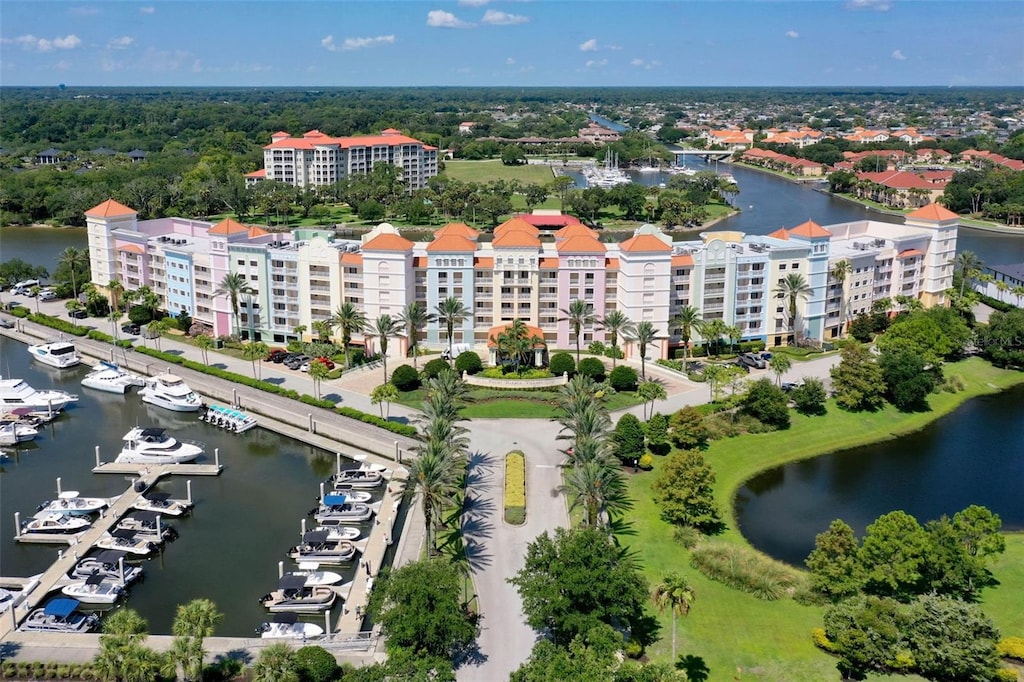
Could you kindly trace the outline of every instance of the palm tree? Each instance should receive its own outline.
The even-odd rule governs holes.
[[[322,381],[327,378],[330,372],[326,364],[315,359],[309,362],[308,374],[313,381],[314,385],[314,396],[318,401],[320,398],[320,386]]]
[[[74,298],[65,302],[65,307],[72,316],[73,325],[77,326],[77,318],[75,314],[84,309],[83,305],[78,299]],[[37,304],[37,313],[38,311],[38,300],[39,296],[37,292],[36,296]]]
[[[723,320],[718,318],[702,322],[702,334],[706,343],[714,346],[716,357],[721,351],[721,339],[728,332],[728,327]]]
[[[63,250],[58,258],[58,267],[62,266],[66,266],[69,270],[72,281],[72,297],[76,298],[79,292],[77,284],[77,279],[79,268],[83,269],[89,265],[88,249],[79,249],[75,247],[68,247]]]
[[[366,315],[351,302],[344,302],[335,312],[333,318],[334,326],[340,331],[345,354],[346,370],[350,365],[350,347],[352,335],[356,333],[362,333],[367,323]]]
[[[528,360],[531,353],[538,345],[544,345],[544,340],[531,333],[523,320],[517,318],[495,337],[491,337],[498,349],[499,357],[512,360],[516,373],[520,373],[524,360],[529,364]]]
[[[730,341],[730,352],[736,352],[737,346],[743,335],[742,329],[737,325],[727,325],[725,333]]]
[[[334,323],[331,318],[317,320],[312,322],[312,326],[317,335],[319,341],[324,343],[328,342]]]
[[[421,330],[437,318],[417,302],[411,302],[406,305],[398,316],[398,320],[404,327],[409,349],[412,353],[414,368],[418,369],[418,337]]]
[[[399,335],[402,329],[400,322],[387,314],[382,314],[376,320],[373,327],[365,332],[366,336],[371,337],[378,337],[383,362],[384,374],[384,381],[388,381],[387,364],[387,354],[390,337]]]
[[[661,582],[653,587],[651,595],[653,601],[661,613],[668,607],[672,615],[672,660],[676,661],[676,624],[678,616],[688,614],[695,599],[695,590],[682,575],[673,572],[666,575]]]
[[[776,376],[778,385],[781,385],[781,377],[792,368],[792,361],[785,355],[775,352],[769,362],[769,366],[771,370]]]
[[[210,335],[204,333],[194,337],[194,344],[201,350],[204,364],[209,365],[208,356],[208,350],[214,347],[216,342]]]
[[[433,535],[435,519],[439,517],[444,506],[451,503],[458,491],[458,471],[455,460],[446,444],[431,439],[418,449],[418,456],[409,466],[409,476],[404,482],[404,493],[409,497],[419,495],[422,500],[427,543],[428,548],[432,551],[437,547]]]
[[[559,310],[563,316],[559,318],[559,321],[568,321],[574,335],[576,348],[576,363],[579,364],[580,358],[580,347],[582,331],[583,327],[594,324],[596,319],[594,315],[592,306],[582,299],[575,299],[570,304],[568,308]]]
[[[287,643],[279,642],[268,646],[261,651],[257,661],[253,668],[252,682],[299,682],[300,678],[295,653]]]
[[[845,310],[846,303],[845,282],[848,277],[853,271],[853,266],[851,262],[845,258],[834,263],[830,271],[830,275],[833,280],[839,284],[840,294],[840,336],[845,330],[846,315]]]
[[[647,346],[655,341],[658,333],[653,324],[648,321],[637,323],[635,333],[635,340],[638,345],[641,362],[641,377],[646,379],[645,370],[645,364],[647,352]]]
[[[455,297],[449,297],[440,302],[436,307],[436,319],[446,327],[449,350],[449,361],[453,363],[454,359],[452,355],[454,328],[468,318],[472,318],[472,312],[466,307],[462,301]]]
[[[224,617],[211,600],[199,598],[178,606],[172,626],[173,639],[170,655],[180,668],[185,680],[199,680],[202,676],[204,651],[203,646],[204,639],[213,635],[216,627]]]
[[[600,322],[601,328],[608,332],[610,336],[611,346],[613,349],[612,357],[613,363],[613,369],[615,369],[618,352],[617,342],[620,335],[624,337],[632,333],[634,325],[627,315],[620,310],[610,310]]]
[[[797,305],[797,299],[806,299],[815,291],[807,283],[803,276],[798,273],[790,273],[782,280],[773,291],[777,298],[788,299],[788,307],[789,327],[795,342],[797,335],[796,327]]]
[[[633,506],[628,494],[625,483],[618,467],[612,467],[599,460],[593,460],[573,466],[564,476],[565,482],[558,490],[570,499],[570,510],[580,507],[584,508],[585,523],[591,527],[598,527],[603,512],[611,515],[627,511]]]
[[[253,368],[254,378],[260,378],[257,371],[257,361],[263,361],[268,357],[270,350],[267,344],[260,341],[248,342],[243,348],[242,351],[244,359],[251,361]]]
[[[117,278],[113,278],[108,282],[107,286],[110,302],[110,306],[113,311],[119,312],[120,310],[119,306],[125,289],[123,285]]]
[[[226,273],[213,294],[214,297],[223,296],[228,298],[232,311],[234,323],[234,331],[237,335],[238,330],[239,306],[239,300],[242,295],[255,292],[248,284],[245,276],[240,273]]]
[[[654,401],[667,399],[667,391],[662,381],[657,379],[641,381],[637,388],[637,396],[644,400],[643,414],[645,420],[649,419],[653,414]],[[650,407],[650,414],[648,414],[648,404]]]
[[[698,334],[703,334],[703,321],[699,311],[693,306],[688,305],[681,308],[674,318],[669,323],[670,330],[678,329],[680,334],[680,339],[683,343],[684,351],[683,367],[685,371],[688,365],[689,347],[692,334],[695,330]]]
[[[159,657],[143,645],[148,633],[147,621],[132,609],[121,609],[111,614],[103,623],[103,633],[100,637],[100,648],[92,663],[104,680],[114,680],[120,682],[143,682],[156,678],[159,672]]]
[[[35,298],[36,313],[39,314],[40,313],[39,304],[39,295],[42,289],[39,285],[35,285],[30,288],[29,292],[31,297]],[[75,303],[78,303],[77,299],[73,299]],[[71,301],[67,302],[71,304]]]
[[[972,251],[964,251],[956,255],[954,269],[959,272],[961,278],[960,297],[963,297],[967,281],[975,277],[983,268],[983,264],[979,257]]]

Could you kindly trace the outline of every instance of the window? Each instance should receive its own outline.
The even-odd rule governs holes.
[[[787,264],[783,263],[779,265],[779,270],[786,270],[787,268]]]

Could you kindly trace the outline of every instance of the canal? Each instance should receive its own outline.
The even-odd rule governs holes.
[[[190,517],[169,521],[181,536],[156,557],[142,562],[146,578],[132,587],[127,604],[148,619],[151,632],[169,635],[176,605],[201,596],[212,599],[226,616],[217,635],[245,637],[268,615],[256,600],[276,587],[279,560],[292,567],[285,552],[300,539],[301,521],[314,506],[320,483],[335,470],[335,455],[259,428],[237,435],[198,421],[194,415],[178,414],[145,404],[133,393],[123,396],[83,389],[78,383],[87,371],[86,366],[60,371],[31,362],[23,344],[0,336],[0,374],[24,379],[36,389],[55,388],[78,394],[81,399],[50,425],[41,427],[38,439],[11,452],[0,468],[0,575],[24,577],[43,572],[56,556],[56,545],[24,545],[14,541],[14,512],[27,521],[40,503],[56,495],[56,477],[61,477],[63,490],[79,490],[83,496],[109,497],[123,493],[130,483],[124,476],[91,473],[95,461],[94,446],[100,446],[103,461],[113,461],[120,449],[121,436],[136,425],[166,427],[175,437],[205,441],[208,453],[198,462],[213,462],[213,448],[218,448],[225,471],[218,477],[193,477],[191,485],[196,508]],[[158,486],[176,497],[186,497],[186,480],[171,476]],[[331,622],[336,623],[341,609],[336,605]],[[310,616],[312,621],[323,624],[323,616]],[[352,567],[339,572],[350,577]],[[356,464],[342,461],[346,468]]]

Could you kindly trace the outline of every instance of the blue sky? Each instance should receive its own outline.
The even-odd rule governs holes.
[[[403,2],[144,1],[59,2],[3,0],[0,10],[0,83],[7,85],[322,86],[789,86],[1024,85],[1024,3],[1017,0],[980,1],[876,0],[731,1],[579,0],[407,0]]]

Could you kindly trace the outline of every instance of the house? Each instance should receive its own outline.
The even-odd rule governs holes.
[[[585,141],[595,144],[604,144],[617,141],[621,139],[621,135],[617,132],[592,121],[585,128],[579,129],[578,136]]]
[[[67,158],[67,154],[55,148],[49,148],[38,153],[36,156],[37,163],[45,165],[52,165],[60,163],[63,160]]]
[[[974,283],[975,290],[983,294],[1003,302],[1012,304],[1018,307],[1024,307],[1024,263],[989,266],[984,266],[982,273],[982,277]]]
[[[469,135],[473,133],[473,129],[478,123],[471,121],[468,121],[459,123],[458,133],[464,135]]]
[[[144,161],[148,154],[144,151],[136,148],[130,151],[127,155],[132,163],[136,163]]]

